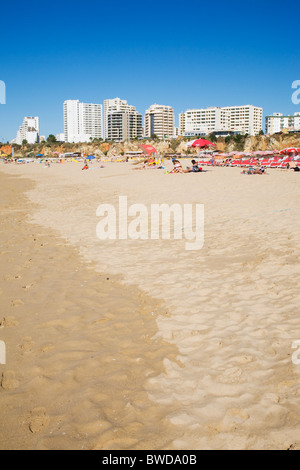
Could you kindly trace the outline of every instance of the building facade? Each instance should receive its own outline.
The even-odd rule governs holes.
[[[65,142],[75,143],[80,142],[88,142],[94,139],[99,139],[103,137],[103,129],[102,106],[101,104],[86,103],[82,103],[77,100],[66,100],[64,103],[64,138]]]
[[[154,104],[149,107],[145,112],[144,133],[145,137],[149,137],[156,135],[161,139],[166,138],[171,140],[174,136],[174,130],[175,124],[174,113],[174,109],[170,106]]]
[[[241,134],[247,134],[251,136],[257,135],[262,131],[263,119],[263,109],[252,105],[246,105],[240,106],[225,107],[221,109],[229,111],[230,115],[230,131],[237,132]]]
[[[274,113],[270,116],[266,116],[265,121],[265,130],[266,134],[270,135],[281,132],[288,131],[300,131],[300,112],[297,112],[293,115],[284,115],[281,113]]]
[[[63,133],[59,133],[57,134],[56,135],[56,140],[59,142],[65,142],[65,134]]]
[[[191,109],[179,115],[180,135],[186,136],[207,135],[213,132],[220,134],[218,135],[236,133],[254,135],[259,134],[262,129],[262,118],[263,112],[262,108],[258,108],[251,105],[245,105],[247,106],[227,107],[211,107],[203,109]]]
[[[17,131],[16,143],[20,145],[22,145],[22,143],[25,139],[29,144],[39,143],[39,118],[37,117],[25,117],[23,121],[23,123],[19,128],[18,133]]]
[[[230,126],[230,115],[229,111],[216,107],[210,107],[212,108],[200,109],[191,109],[179,115],[179,122],[180,128],[179,133],[184,136],[207,135],[215,131],[225,131],[229,130]]]
[[[135,110],[125,110],[121,111],[108,112],[107,116],[107,139],[111,141],[120,142],[137,138],[141,138],[143,134],[142,119],[142,115]]]
[[[113,99],[108,99],[104,100],[104,139],[108,139],[111,140],[109,136],[108,123],[108,117],[109,113],[120,112],[126,111],[127,112],[136,112],[136,108],[132,105],[128,105],[127,101],[117,97]]]

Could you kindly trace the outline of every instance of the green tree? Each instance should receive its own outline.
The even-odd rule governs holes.
[[[170,143],[170,146],[173,151],[176,152],[177,148],[180,144],[180,141],[174,140],[173,139]]]
[[[208,136],[208,140],[214,143],[217,142],[217,138],[215,134],[214,133],[210,133]]]
[[[47,139],[47,143],[52,144],[50,143],[55,143],[57,142],[56,137],[52,134],[50,134]]]
[[[24,146],[28,144],[28,141],[25,139],[23,139],[22,142],[22,146]]]

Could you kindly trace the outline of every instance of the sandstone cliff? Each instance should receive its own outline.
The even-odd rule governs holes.
[[[187,140],[165,141],[144,140],[119,143],[109,143],[105,142],[99,143],[77,144],[52,144],[51,146],[44,144],[29,145],[21,147],[16,147],[17,154],[25,155],[35,155],[41,153],[52,157],[55,153],[78,152],[88,155],[94,155],[98,157],[120,155],[124,155],[129,151],[138,151],[142,149],[141,145],[146,143],[154,146],[159,154],[168,155],[174,154],[187,155],[197,154],[198,149],[188,149],[186,145]],[[300,134],[286,134],[269,136],[243,137],[227,139],[219,138],[216,143],[217,149],[221,152],[244,151],[271,150],[279,150],[289,147],[300,147]],[[2,148],[1,151],[8,150],[8,147]]]

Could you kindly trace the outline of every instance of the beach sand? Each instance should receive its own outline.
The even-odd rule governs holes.
[[[0,365],[0,449],[115,449],[168,447],[178,432],[166,419],[167,407],[158,406],[149,400],[144,384],[151,377],[163,373],[163,356],[176,361],[177,348],[159,339],[151,339],[157,332],[155,318],[161,310],[159,303],[153,301],[137,289],[123,286],[113,277],[97,273],[93,267],[83,262],[76,248],[69,246],[47,229],[28,223],[27,216],[34,207],[24,199],[24,191],[33,187],[30,181],[4,176],[0,173],[1,214],[0,323],[0,339],[6,343],[6,365]]]
[[[292,362],[292,343],[300,339],[299,309],[300,301],[299,289],[300,259],[299,176],[291,171],[270,170],[267,175],[242,176],[238,168],[211,168],[206,173],[169,175],[163,170],[134,171],[131,164],[105,163],[105,169],[94,163],[88,171],[82,173],[80,164],[70,163],[46,168],[42,164],[2,165],[1,192],[6,194],[1,204],[4,226],[1,230],[5,241],[1,254],[1,307],[2,327],[0,337],[7,345],[7,364],[2,366],[1,413],[5,418],[0,426],[0,448],[188,449],[284,449],[300,447],[300,367]],[[96,235],[97,207],[104,203],[118,205],[118,196],[127,196],[129,204],[139,203],[149,207],[153,203],[205,204],[205,241],[200,251],[185,251],[185,240],[99,240]]]

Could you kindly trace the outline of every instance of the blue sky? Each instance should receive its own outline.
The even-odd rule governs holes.
[[[142,113],[154,102],[174,106],[176,123],[178,123],[178,114],[189,108],[251,104],[264,107],[264,115],[279,112],[292,114],[300,109],[291,102],[293,81],[300,80],[299,20],[300,2],[270,2],[254,0],[246,4],[241,1],[190,2],[157,0],[149,2],[125,1],[87,1],[39,2],[32,0],[28,2],[10,2],[1,6],[1,32],[0,79],[6,83],[6,105],[0,104],[0,141],[12,140],[26,115],[40,116],[40,133],[47,136],[63,131],[63,100],[78,99],[85,102],[103,103],[104,99],[118,97],[125,99]]]

